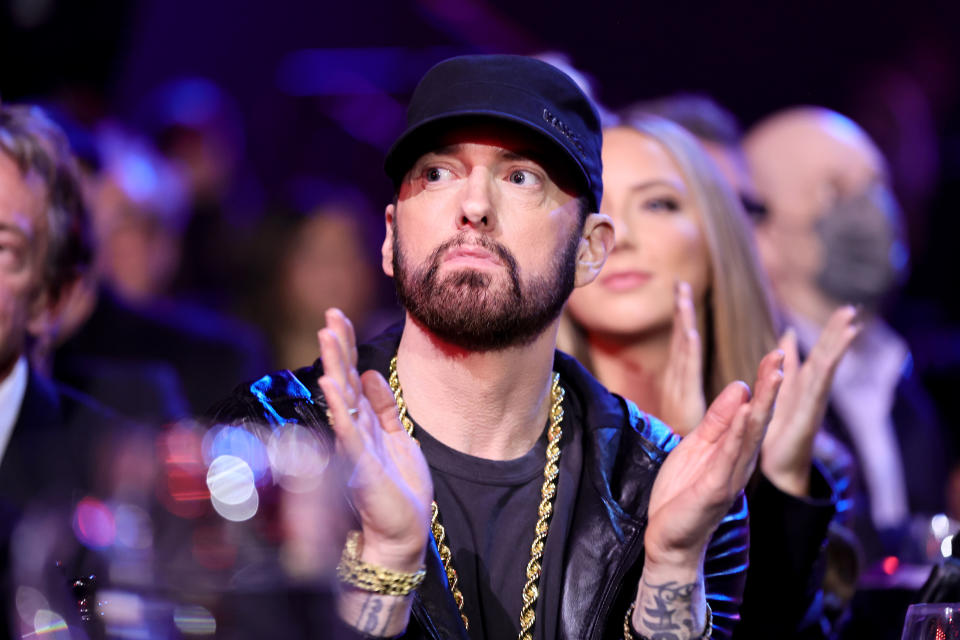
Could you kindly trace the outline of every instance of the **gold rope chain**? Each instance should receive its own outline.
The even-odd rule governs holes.
[[[532,631],[535,621],[535,605],[539,594],[538,583],[541,572],[541,561],[553,508],[552,502],[556,494],[557,477],[559,473],[558,464],[561,452],[560,443],[562,432],[561,424],[564,414],[562,404],[565,392],[559,381],[559,376],[555,371],[552,375],[550,418],[543,485],[541,491],[542,498],[538,510],[539,517],[535,527],[535,537],[531,547],[531,557],[526,568],[526,581],[522,592],[523,604],[521,610],[519,640],[532,640]],[[468,619],[463,610],[463,597],[458,586],[457,574],[452,564],[452,554],[446,540],[445,529],[440,522],[438,505],[435,499],[431,506],[431,527],[448,580],[449,587],[461,615],[465,628],[469,629]],[[409,435],[413,438],[414,425],[408,415],[397,372],[397,356],[390,361],[389,384],[394,395],[401,423]]]

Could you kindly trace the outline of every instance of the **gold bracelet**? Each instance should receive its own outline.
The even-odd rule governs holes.
[[[635,601],[630,604],[624,620],[624,640],[649,640],[647,637],[635,631],[633,627],[631,618],[636,606]],[[712,610],[708,602],[706,602],[706,620],[704,630],[695,640],[708,640],[712,635],[713,626],[712,623]]]
[[[424,580],[426,573],[424,568],[412,573],[400,572],[364,562],[360,560],[362,535],[360,531],[349,531],[337,570],[337,576],[341,582],[361,590],[383,595],[402,596],[407,595],[419,586]]]

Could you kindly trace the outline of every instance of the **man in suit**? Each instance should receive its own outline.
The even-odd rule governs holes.
[[[28,354],[32,341],[47,332],[62,294],[85,270],[90,258],[86,218],[78,182],[67,142],[60,130],[37,107],[0,105],[0,602],[0,638],[17,631],[9,608],[24,579],[17,566],[33,561],[22,545],[36,545],[42,536],[24,535],[21,527],[30,514],[51,507],[63,529],[69,531],[69,519],[73,504],[93,485],[91,457],[95,444],[110,424],[109,416],[77,393],[61,388],[44,378],[29,365]],[[74,613],[67,607],[58,613],[67,619]],[[51,594],[49,607],[57,601]]]
[[[831,312],[841,304],[859,304],[865,326],[837,370],[831,392],[826,428],[854,451],[868,503],[855,507],[854,524],[869,562],[890,554],[916,560],[918,545],[911,544],[908,531],[911,515],[941,512],[946,482],[945,440],[930,399],[912,374],[910,351],[904,341],[878,314],[904,273],[907,258],[899,209],[890,189],[886,165],[878,147],[856,123],[837,113],[818,107],[800,107],[777,112],[754,126],[744,139],[744,148],[757,189],[766,204],[767,215],[756,227],[758,247],[780,305],[797,333],[801,348],[809,349]]]

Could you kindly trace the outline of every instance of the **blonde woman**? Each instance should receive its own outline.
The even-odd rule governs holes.
[[[560,346],[578,356],[604,385],[666,421],[683,436],[700,421],[708,402],[730,381],[748,379],[764,354],[778,343],[777,330],[763,274],[756,257],[747,220],[737,200],[697,141],[678,125],[655,117],[635,118],[604,131],[603,156],[604,195],[601,211],[613,217],[617,243],[597,281],[575,292],[569,300]],[[819,582],[814,570],[829,524],[836,513],[836,480],[813,455],[818,433],[834,368],[859,329],[854,308],[839,309],[804,364],[800,365],[795,334],[789,329],[778,342],[785,354],[783,387],[762,447],[758,472],[748,495],[751,512],[751,561],[737,637],[794,636],[815,601]]]

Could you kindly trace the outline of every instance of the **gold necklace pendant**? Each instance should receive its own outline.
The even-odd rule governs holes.
[[[559,374],[552,372],[550,420],[543,483],[534,540],[531,546],[531,556],[525,571],[526,581],[522,591],[523,604],[521,610],[519,640],[532,640],[532,631],[535,621],[535,606],[539,593],[538,583],[542,570],[541,560],[553,510],[553,500],[557,491],[557,479],[559,474],[560,442],[562,435],[561,425],[564,414],[562,404],[565,393],[559,381]],[[458,585],[457,574],[452,563],[452,554],[448,545],[445,530],[439,519],[439,509],[435,499],[431,506],[431,527],[448,580],[449,588],[458,608],[465,628],[469,630],[469,621],[463,610],[463,597]],[[410,437],[414,438],[414,425],[408,414],[397,372],[397,358],[395,354],[389,365],[389,385],[394,395],[401,423]]]

